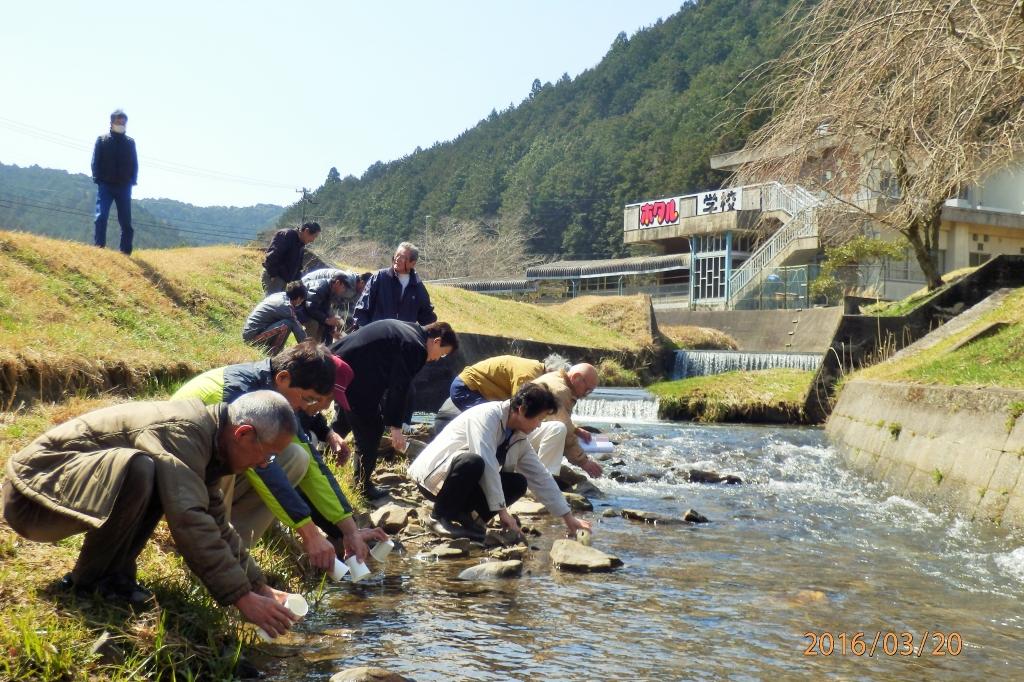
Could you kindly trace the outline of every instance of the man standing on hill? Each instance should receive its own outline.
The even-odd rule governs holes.
[[[425,287],[414,270],[418,257],[418,248],[410,242],[402,242],[395,251],[392,267],[381,269],[370,278],[353,312],[354,322],[357,327],[363,327],[372,322],[388,319],[393,319],[427,325],[438,320]]]
[[[266,252],[262,282],[266,295],[283,291],[287,283],[300,279],[305,247],[313,242],[321,232],[321,226],[315,222],[307,222],[299,229],[284,229],[276,232]]]
[[[121,233],[119,250],[127,255],[131,255],[133,244],[133,228],[131,222],[131,189],[137,184],[138,164],[135,141],[125,134],[127,117],[123,110],[117,109],[110,116],[110,130],[108,134],[98,137],[95,144],[91,165],[92,179],[98,185],[94,227],[94,245],[101,248],[105,248],[107,225],[111,203],[116,204]]]

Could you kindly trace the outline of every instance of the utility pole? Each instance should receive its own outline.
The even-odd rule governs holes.
[[[301,210],[301,214],[300,225],[305,223],[305,216],[306,204],[316,205],[316,203],[310,198],[311,192],[308,188],[303,187],[303,188],[294,190],[298,193],[301,193],[302,196],[300,200]]]

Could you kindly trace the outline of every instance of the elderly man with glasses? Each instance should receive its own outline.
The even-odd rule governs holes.
[[[416,246],[408,242],[402,242],[397,248],[390,267],[381,269],[369,279],[353,312],[354,325],[361,328],[375,321],[391,319],[427,325],[437,321],[437,316],[434,311],[428,292],[415,271],[419,251]]]
[[[345,462],[350,454],[342,438],[330,428],[321,412],[333,398],[344,408],[348,407],[346,392],[354,376],[352,368],[331,353],[327,347],[307,340],[270,359],[212,369],[185,383],[171,398],[176,399],[198,398],[207,404],[230,403],[254,390],[269,389],[283,395],[296,413],[297,431],[293,441],[270,466],[250,469],[223,484],[231,521],[246,546],[259,539],[276,518],[298,535],[312,565],[325,571],[332,567],[336,553],[356,556],[365,562],[367,551],[366,540],[387,540],[387,535],[380,529],[358,529],[351,505],[335,477],[312,442],[311,433],[329,446],[339,461]]]
[[[227,518],[220,478],[265,465],[291,442],[295,429],[294,415],[284,396],[272,391],[256,391],[229,404],[204,405],[199,401],[129,402],[93,411],[52,428],[8,460],[3,495],[3,517],[14,531],[33,542],[55,542],[80,533],[86,535],[74,569],[60,581],[60,587],[77,593],[94,592],[110,602],[145,608],[154,595],[136,581],[137,559],[161,517],[165,518],[179,554],[220,605],[235,605],[245,618],[273,636],[285,633],[295,619],[283,604],[286,594],[270,588]]]

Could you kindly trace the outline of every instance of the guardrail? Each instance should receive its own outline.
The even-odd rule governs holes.
[[[778,183],[767,183],[761,186],[762,198],[762,210],[782,210],[791,216],[790,220],[764,243],[738,268],[730,275],[727,306],[739,299],[761,271],[776,264],[788,254],[788,247],[798,239],[818,236],[815,208],[821,203],[819,199],[802,187],[796,186],[785,186]]]

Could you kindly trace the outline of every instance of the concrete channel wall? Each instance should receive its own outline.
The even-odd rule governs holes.
[[[741,351],[760,352],[806,352],[825,353],[843,317],[843,307],[828,307],[790,310],[693,311],[686,309],[655,309],[655,316],[659,325],[685,325],[712,328],[726,333],[736,341]]]
[[[844,385],[825,430],[850,467],[872,478],[887,483],[896,494],[925,503],[934,508],[949,508],[968,518],[989,521],[1019,528],[1024,526],[1024,436],[1024,391],[928,386],[854,380]]]

